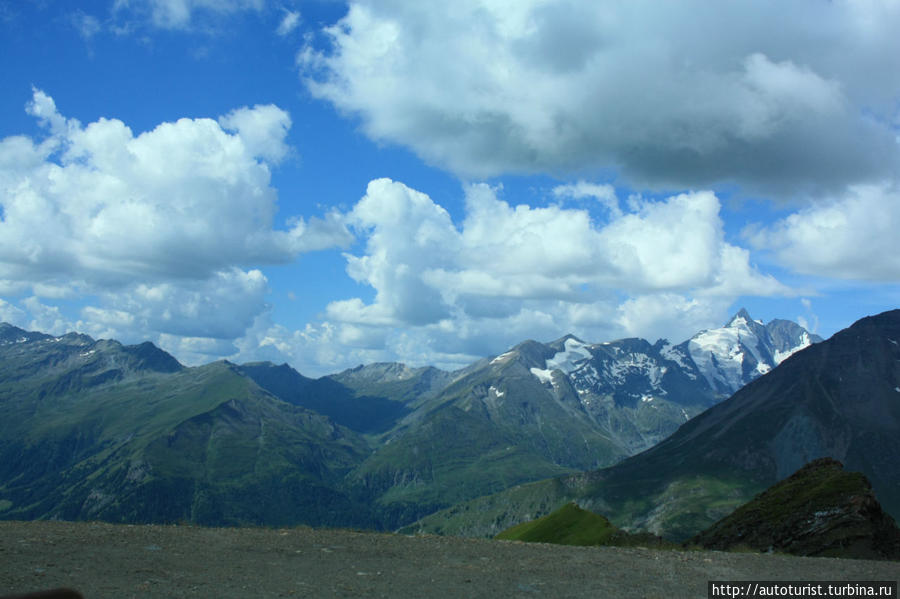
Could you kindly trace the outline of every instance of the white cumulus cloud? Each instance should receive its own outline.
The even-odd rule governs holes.
[[[292,217],[286,230],[273,228],[278,194],[270,184],[271,170],[289,151],[285,139],[291,120],[286,112],[273,105],[239,108],[217,120],[205,118],[170,121],[136,136],[122,120],[101,118],[86,125],[61,115],[50,96],[36,89],[27,111],[38,119],[47,135],[41,140],[19,135],[0,140],[0,290],[7,295],[80,299],[87,302],[79,321],[65,324],[93,334],[99,331],[130,340],[161,335],[231,339],[240,335],[265,308],[266,279],[257,266],[292,261],[302,252],[346,245],[353,239],[337,213],[306,219]],[[21,303],[46,330],[56,331],[64,324],[37,300]]]
[[[449,367],[458,366],[528,338],[551,339],[570,331],[590,340],[663,334],[678,341],[725,318],[727,308],[741,295],[784,295],[792,292],[772,277],[759,273],[750,262],[749,251],[725,241],[717,197],[709,191],[678,194],[659,201],[634,200],[627,210],[597,222],[586,209],[552,205],[537,207],[506,202],[502,189],[479,183],[465,186],[466,213],[459,225],[427,195],[388,178],[370,181],[365,195],[346,216],[349,224],[365,242],[361,252],[345,254],[349,276],[375,290],[373,301],[357,297],[330,302],[321,322],[294,333],[275,325],[261,327],[256,346],[246,345],[249,355],[276,355],[320,373],[375,360],[400,360],[417,364],[434,363]],[[587,195],[609,197],[608,188],[585,183],[578,188]],[[580,191],[566,188],[550,195],[578,196]]]
[[[239,109],[220,119],[180,119],[136,136],[119,120],[102,118],[85,126],[59,115],[51,98],[36,90],[29,111],[41,119],[50,135],[40,143],[23,136],[0,139],[0,177],[3,218],[0,222],[0,278],[39,283],[80,281],[99,286],[114,286],[138,281],[183,278],[205,279],[230,267],[291,261],[301,251],[345,244],[351,239],[334,214],[305,221],[295,217],[289,230],[272,229],[278,194],[270,185],[271,168],[287,151],[284,139],[291,120],[285,112],[272,105]]]
[[[900,225],[900,191],[896,184],[855,185],[846,193],[792,214],[770,225],[754,225],[747,228],[744,233],[754,247],[773,253],[779,262],[800,273],[833,278],[900,283],[900,244],[897,239]]]
[[[357,0],[340,22],[324,30],[331,47],[321,52],[308,45],[299,59],[310,91],[358,118],[369,137],[407,145],[428,161],[470,178],[509,173],[565,173],[614,168],[637,188],[686,189],[733,181],[749,192],[811,193],[897,174],[900,157],[893,127],[900,90],[895,57],[900,55],[900,7],[897,3],[801,0],[787,7],[782,2],[726,3],[713,6],[699,0],[678,3],[551,0],[469,0],[431,5],[425,11],[416,3]]]

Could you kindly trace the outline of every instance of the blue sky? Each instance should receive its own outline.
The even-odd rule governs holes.
[[[151,340],[191,365],[217,359],[286,361],[310,376],[378,360],[459,367],[528,338],[549,341],[570,332],[594,342],[629,336],[681,341],[702,328],[718,326],[743,305],[758,319],[789,318],[827,336],[861,318],[900,305],[900,40],[900,5],[891,1],[830,2],[681,3],[463,0],[453,3],[209,0],[0,1],[0,273],[0,320],[56,334],[71,330],[133,342]]]

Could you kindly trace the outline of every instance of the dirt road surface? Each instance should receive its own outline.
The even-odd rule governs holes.
[[[440,599],[491,597],[654,598],[707,597],[707,580],[895,580],[900,579],[900,563],[735,553],[663,551],[635,548],[584,548],[433,536],[417,537],[363,532],[302,528],[280,529],[238,528],[212,529],[202,527],[51,522],[0,522],[0,596],[65,586],[79,590],[87,598],[260,597],[378,597],[401,598],[436,597]]]

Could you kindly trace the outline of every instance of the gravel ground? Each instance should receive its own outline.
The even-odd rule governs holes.
[[[707,597],[707,580],[896,580],[900,577],[900,563],[735,553],[663,551],[635,548],[584,548],[433,536],[409,536],[311,528],[267,529],[252,528],[214,529],[200,527],[52,522],[0,522],[0,595],[66,586],[79,590],[86,599],[109,597],[222,597],[438,597],[442,599],[461,597],[603,597],[646,598]]]

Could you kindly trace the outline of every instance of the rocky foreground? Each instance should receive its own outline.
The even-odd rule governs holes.
[[[743,553],[662,551],[638,548],[577,547],[430,536],[417,537],[349,531],[302,528],[280,529],[217,529],[196,527],[53,522],[0,522],[0,595],[65,586],[79,590],[86,599],[108,597],[427,597],[508,597],[512,596],[662,598],[707,596],[707,580],[897,580],[900,576],[900,563]]]

